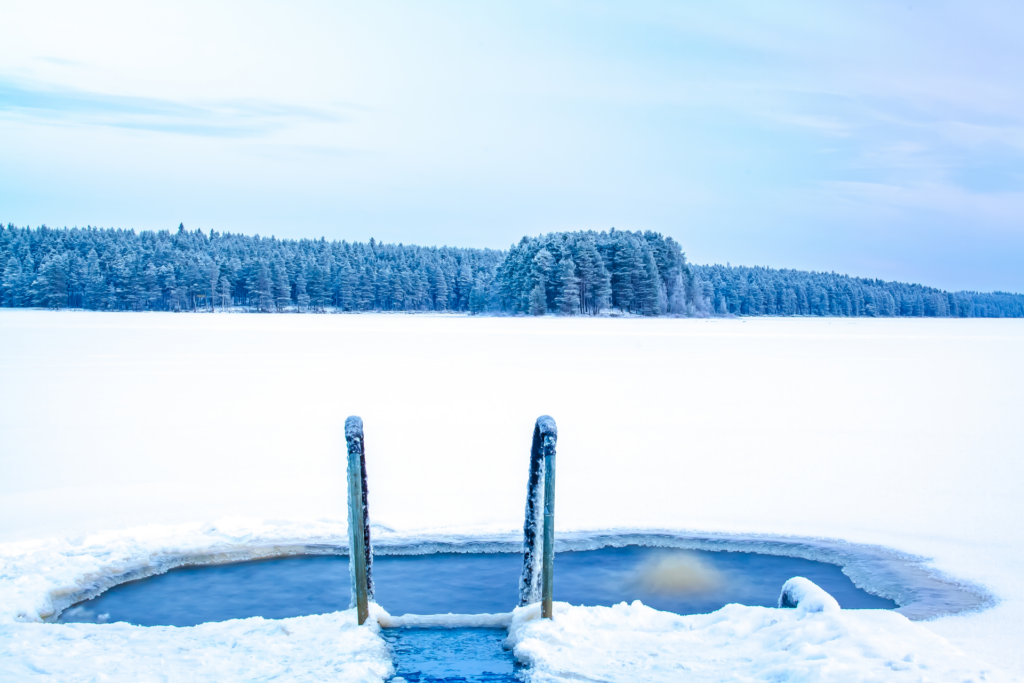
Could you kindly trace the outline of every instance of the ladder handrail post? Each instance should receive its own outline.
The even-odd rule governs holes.
[[[364,443],[362,419],[356,416],[350,416],[345,422],[345,433],[347,445],[347,469],[350,572],[353,601],[357,609],[358,624],[363,625],[368,617],[368,603],[372,598],[372,585],[370,577],[370,568],[372,560],[372,552],[369,542],[369,525],[368,521]]]
[[[526,510],[524,522],[524,563],[520,583],[520,606],[541,602],[544,615],[550,617],[553,583],[554,533],[555,454],[557,442],[557,425],[550,416],[544,415],[537,419],[534,430],[529,473]]]
[[[555,497],[555,465],[556,461],[555,442],[555,437],[551,437],[550,448],[545,448],[544,522],[542,584],[542,618],[553,618],[553,574],[554,552],[554,519]]]

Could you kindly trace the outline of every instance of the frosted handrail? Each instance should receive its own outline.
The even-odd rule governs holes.
[[[373,601],[372,562],[372,551],[368,511],[363,426],[361,418],[357,416],[349,416],[345,424],[345,433],[348,451],[347,455],[349,560],[353,607],[357,607],[358,624],[364,624],[368,616],[368,602]]]
[[[555,459],[557,440],[557,428],[554,419],[546,415],[538,418],[535,425],[531,454],[524,528],[524,563],[520,583],[520,607],[542,601],[547,608],[543,615],[549,618],[553,587]]]

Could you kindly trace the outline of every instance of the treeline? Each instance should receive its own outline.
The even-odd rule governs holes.
[[[226,309],[271,312],[374,311],[467,311],[473,313],[592,315],[610,312],[648,316],[762,315],[1024,317],[1024,296],[1006,293],[948,292],[924,286],[804,271],[688,264],[678,242],[654,232],[564,232],[523,239],[507,251],[369,243],[317,240],[292,240],[185,230],[136,233],[132,230],[21,228],[0,225],[0,306],[84,309],[190,311]]]
[[[159,232],[88,228],[80,229],[20,228],[0,226],[0,263],[5,264],[0,282],[2,305],[139,311],[147,310],[190,311],[240,307],[253,311],[418,311],[469,310],[472,303],[480,311],[495,270],[505,253],[488,249],[428,248],[413,246],[314,240],[288,240],[224,233],[179,230]]]
[[[717,314],[731,314],[748,316],[777,315],[916,317],[1024,317],[1024,295],[1003,292],[983,293],[969,291],[949,292],[920,285],[852,277],[837,274],[757,267],[714,266],[690,266],[703,284],[705,307]]]

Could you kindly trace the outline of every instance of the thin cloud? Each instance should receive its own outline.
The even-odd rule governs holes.
[[[232,137],[247,137],[264,135],[304,122],[340,122],[348,119],[339,113],[256,100],[232,100],[199,104],[190,104],[155,98],[113,95],[65,88],[28,87],[13,81],[0,80],[0,112],[42,121],[96,125],[128,129],[201,136]]]

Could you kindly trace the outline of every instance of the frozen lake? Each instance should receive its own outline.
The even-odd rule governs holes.
[[[513,533],[521,527],[530,436],[535,417],[550,413],[559,424],[558,529],[663,529],[826,538],[877,545],[926,558],[935,571],[982,586],[1001,601],[990,610],[923,623],[967,653],[1024,675],[1024,580],[1020,444],[1024,442],[1024,320],[747,319],[743,320],[490,319],[394,315],[300,316],[61,313],[0,309],[0,537],[8,557],[25,543],[49,538],[73,548],[99,542],[96,533],[133,527],[158,535],[159,525],[192,524],[244,529],[263,524],[344,524],[344,417],[357,413],[365,420],[371,522],[404,535]]]

